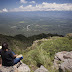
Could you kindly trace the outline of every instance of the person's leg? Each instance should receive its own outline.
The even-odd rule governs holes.
[[[19,58],[15,58],[14,61],[14,65],[18,63],[19,62],[21,62],[19,61],[23,59],[23,56]],[[13,55],[17,55],[13,52],[12,50]]]
[[[18,63],[19,62],[21,62],[19,61],[23,59],[23,56],[19,58],[15,58],[14,61],[14,65]]]

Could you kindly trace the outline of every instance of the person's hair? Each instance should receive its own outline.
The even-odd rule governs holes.
[[[5,41],[3,44],[2,42],[2,50],[6,51],[4,50],[8,49],[8,45]]]

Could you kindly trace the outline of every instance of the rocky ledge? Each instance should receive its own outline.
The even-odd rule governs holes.
[[[63,51],[61,52],[59,52],[55,54],[54,65],[55,68],[60,70],[58,71],[60,72],[64,72],[69,71],[67,72],[72,72],[72,50],[71,52]]]
[[[4,66],[0,67],[0,72],[30,72],[30,68],[28,67],[29,66],[21,62],[20,62],[18,63],[14,66],[8,67]]]
[[[14,66],[8,67],[4,66],[0,67],[0,72],[30,72],[30,68],[28,67],[29,66],[21,62],[20,62]],[[33,72],[49,72],[45,67],[41,65],[40,68],[37,69]]]

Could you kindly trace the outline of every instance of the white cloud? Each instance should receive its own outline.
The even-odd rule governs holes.
[[[22,5],[18,8],[16,8],[8,10],[5,8],[1,10],[0,9],[0,13],[5,12],[13,12],[26,11],[72,11],[72,3],[66,3],[62,4],[52,3],[43,2],[42,4],[35,4],[35,6],[31,5],[24,6]]]
[[[43,2],[42,4],[36,4],[35,6],[29,5],[24,7],[22,4],[19,8],[15,8],[12,10],[9,11],[16,11],[14,12],[23,11],[72,11],[72,4],[68,3],[70,4],[66,3],[62,4],[52,3]]]
[[[20,3],[35,3],[33,4],[37,3],[35,1],[31,1],[29,2],[25,0],[20,0]]]
[[[21,3],[27,3],[27,1],[25,0],[20,0]]]
[[[9,11],[5,8],[1,10],[0,9],[0,13],[4,12],[8,12]]]
[[[33,4],[37,3],[35,1],[31,1],[30,3],[35,3]]]
[[[44,2],[41,4],[39,4],[35,6],[41,10],[48,11],[67,11],[72,10],[72,4],[65,4],[67,3],[62,4],[50,3]]]
[[[3,12],[7,12],[9,11],[5,8],[1,11]]]
[[[22,8],[20,9],[24,8],[22,4],[19,8]]]
[[[32,8],[32,5],[29,5],[25,8]]]

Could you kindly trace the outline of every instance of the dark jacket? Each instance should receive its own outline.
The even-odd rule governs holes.
[[[1,50],[1,52],[2,64],[4,66],[13,66],[14,64],[14,56],[11,50],[5,51]]]

